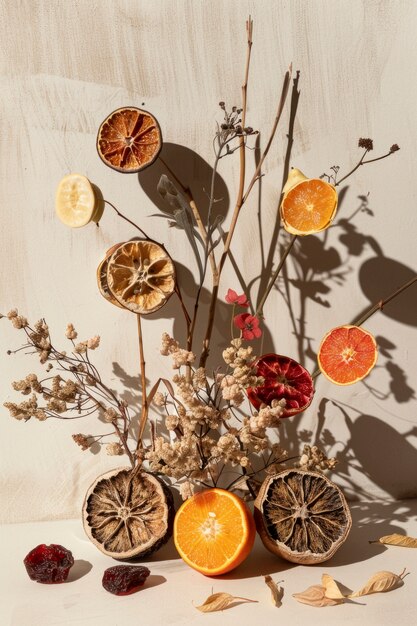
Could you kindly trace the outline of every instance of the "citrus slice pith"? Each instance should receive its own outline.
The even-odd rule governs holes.
[[[157,157],[162,147],[162,134],[157,120],[149,113],[135,107],[123,107],[112,112],[102,123],[99,129],[97,139],[97,150],[100,157],[105,164],[119,172],[128,173],[137,173],[152,164]]]
[[[168,540],[172,533],[174,510],[172,494],[167,487],[152,474],[144,472],[133,472],[130,468],[113,470],[102,475],[88,489],[83,506],[83,519],[84,529],[88,537],[101,552],[116,559],[126,560],[147,555],[157,550]]]
[[[211,576],[221,575],[232,570],[244,561],[252,549],[256,533],[253,517],[242,500],[233,493],[217,488],[200,492],[184,502],[176,514],[174,522],[174,539],[175,545],[181,557],[189,566],[206,575]]]
[[[339,385],[349,385],[359,381],[366,377],[375,365],[378,353],[376,342],[372,334],[360,327],[349,325],[333,328],[322,340],[318,353],[318,364],[321,372],[332,382]]]
[[[84,175],[73,173],[62,178],[58,185],[56,193],[55,202],[56,213],[60,220],[68,226],[75,228],[83,227],[92,221],[99,221],[101,211],[96,200],[93,188],[89,180]]]
[[[281,417],[288,417],[302,412],[311,404],[314,393],[314,386],[311,376],[308,371],[297,362],[289,357],[271,353],[260,357],[255,361],[256,375],[264,378],[263,384],[255,388],[248,388],[246,392],[251,403],[258,411],[262,403],[270,407],[272,400],[285,400],[286,404]]]
[[[317,233],[325,229],[329,226],[335,215],[338,201],[336,190],[332,185],[320,179],[306,179],[296,184],[287,191],[284,196],[280,207],[281,217],[285,228],[289,233],[302,236]]]
[[[352,524],[350,512],[344,496],[339,487],[323,475],[317,472],[290,469],[266,479],[262,485],[255,502],[254,515],[257,529],[266,548],[275,554],[291,562],[307,565],[327,561],[346,540]]]
[[[133,312],[144,315],[155,312],[164,305],[175,290],[176,282],[175,268],[172,260],[162,246],[151,241],[140,240],[127,242],[118,246],[109,259],[107,267],[107,282],[110,292],[121,305]]]
[[[107,283],[107,273],[108,263],[110,258],[113,253],[121,244],[116,244],[107,251],[104,259],[102,260],[97,268],[96,274],[98,287],[101,294],[107,301],[120,308],[124,308],[114,297],[111,293]]]

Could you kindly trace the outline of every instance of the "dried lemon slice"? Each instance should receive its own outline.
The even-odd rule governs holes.
[[[101,475],[88,489],[83,507],[83,519],[84,529],[88,537],[101,552],[116,559],[125,560],[150,554],[158,549],[168,540],[172,533],[174,510],[172,494],[166,486],[152,474],[144,472],[133,472],[129,469],[116,469]]]
[[[91,221],[98,221],[102,215],[102,210],[96,200],[93,188],[89,180],[84,175],[72,173],[61,179],[57,189],[55,203],[56,211],[57,215],[62,222],[67,225],[74,228],[83,227]]]
[[[139,241],[131,241],[118,246],[108,261],[107,272],[107,282],[110,292],[121,305],[138,314],[148,314],[154,312],[164,305],[175,289],[176,281],[174,263],[162,246],[150,241],[141,240]]]
[[[255,501],[254,516],[257,529],[266,548],[275,554],[291,562],[307,565],[324,562],[330,558],[345,541],[352,525],[350,512],[344,496],[339,487],[323,475],[317,472],[292,469],[284,471],[265,480]]]

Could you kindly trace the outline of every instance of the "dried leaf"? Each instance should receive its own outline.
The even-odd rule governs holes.
[[[405,535],[397,534],[393,534],[381,537],[377,540],[368,542],[371,543],[380,543],[386,545],[391,545],[410,548],[417,548],[417,538],[409,537]]]
[[[388,571],[381,571],[374,574],[360,590],[350,595],[349,598],[361,597],[361,596],[390,591],[402,586],[404,583],[403,579],[406,574],[405,568],[402,573],[398,575]]]
[[[271,599],[273,604],[279,609],[282,605],[282,600],[284,592],[283,588],[278,586],[278,583],[274,582],[270,575],[265,575],[264,578],[266,584],[269,588],[271,592]]]
[[[338,584],[331,576],[327,574],[322,574],[322,584],[325,590],[325,594],[327,598],[334,599],[343,599],[347,597],[341,590]]]
[[[316,607],[321,607],[338,605],[343,603],[345,599],[337,599],[326,597],[325,592],[325,588],[320,585],[314,585],[305,590],[304,592],[293,594],[293,597],[298,601],[305,604]]]
[[[232,595],[224,592],[219,592],[209,596],[202,605],[195,607],[202,612],[212,612],[224,610],[226,608],[231,604],[237,601],[242,602],[258,602],[255,600],[251,600],[246,598],[238,597]]]

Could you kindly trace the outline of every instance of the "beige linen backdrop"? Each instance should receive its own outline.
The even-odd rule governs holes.
[[[98,126],[107,114],[121,105],[143,106],[158,118],[164,137],[164,159],[191,187],[204,209],[213,156],[212,143],[217,121],[222,121],[218,101],[239,105],[246,47],[245,20],[250,13],[254,20],[254,43],[248,95],[248,124],[260,131],[260,146],[264,147],[274,118],[284,73],[291,62],[300,93],[290,163],[315,178],[337,164],[341,177],[355,165],[362,153],[357,147],[358,137],[372,137],[377,157],[397,142],[402,150],[387,159],[361,168],[341,186],[341,207],[331,230],[297,243],[279,285],[265,307],[266,327],[263,349],[293,356],[314,371],[314,357],[322,336],[333,326],[348,323],[416,271],[417,140],[416,136],[417,2],[409,0],[261,0],[97,0],[1,1],[1,149],[0,313],[15,307],[32,321],[46,317],[55,343],[65,349],[65,326],[72,321],[83,339],[99,333],[102,345],[93,357],[104,379],[137,408],[140,388],[135,316],[110,305],[98,294],[95,270],[108,247],[136,234],[108,208],[100,224],[70,231],[54,215],[54,192],[61,177],[70,172],[84,173],[109,200],[165,245],[176,262],[189,304],[197,281],[196,265],[184,235],[157,216],[155,185],[163,170],[161,165],[143,175],[122,175],[106,167],[96,155],[95,140]],[[376,335],[380,349],[378,365],[364,382],[342,389],[319,377],[314,402],[303,416],[288,420],[280,432],[293,454],[298,444],[318,442],[341,460],[334,476],[350,497],[365,499],[416,496],[417,441],[416,356],[417,291],[415,287],[365,324]],[[79,450],[70,437],[75,432],[102,434],[107,427],[95,419],[19,423],[1,406],[1,453],[0,457],[1,521],[10,522],[78,517],[86,489],[97,475],[126,462],[106,454]],[[265,176],[245,206],[233,243],[234,260],[255,301],[264,262],[260,249],[260,224],[267,252],[276,219],[290,119],[290,97],[263,172]],[[36,359],[20,352],[7,357],[6,350],[19,347],[23,334],[0,320],[0,401],[18,399],[9,384],[40,368]],[[184,330],[175,301],[144,323],[149,382],[171,374],[170,363],[159,354],[160,334],[173,328],[182,339]],[[217,208],[229,221],[237,188],[238,154],[221,160]],[[215,342],[222,347],[228,336],[230,310],[222,304],[216,322]],[[223,299],[228,287],[242,290],[233,265],[228,261],[219,294]],[[281,231],[273,260],[276,265],[286,235]],[[248,171],[252,172],[257,153],[248,151]]]

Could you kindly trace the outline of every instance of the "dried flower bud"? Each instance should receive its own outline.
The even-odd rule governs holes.
[[[17,309],[13,309],[7,313],[7,317],[10,321],[11,320],[19,315]]]
[[[108,407],[104,413],[104,421],[110,423],[114,421],[118,418],[118,414],[116,410],[112,407]]]
[[[79,446],[80,446],[83,451],[88,449],[90,447],[90,443],[89,442],[88,437],[80,433],[78,434],[72,435],[72,437],[75,443]]]
[[[120,443],[116,442],[111,442],[113,443],[108,443],[106,446],[106,453],[111,456],[115,456],[123,454],[123,448]]]
[[[369,138],[360,138],[358,142],[358,147],[364,148],[364,149],[368,151],[372,151],[373,149],[373,140]]]
[[[97,335],[87,341],[87,348],[91,350],[94,350],[99,346],[100,342],[100,336]]]
[[[400,146],[399,148],[398,144],[393,144],[390,148],[390,153],[396,152],[396,151],[400,150]]]
[[[155,406],[162,407],[164,406],[166,402],[166,395],[160,392],[156,392],[153,399],[153,402]]]
[[[67,326],[66,330],[65,335],[69,340],[73,340],[77,338],[78,334],[75,329],[72,323],[68,323]]]

